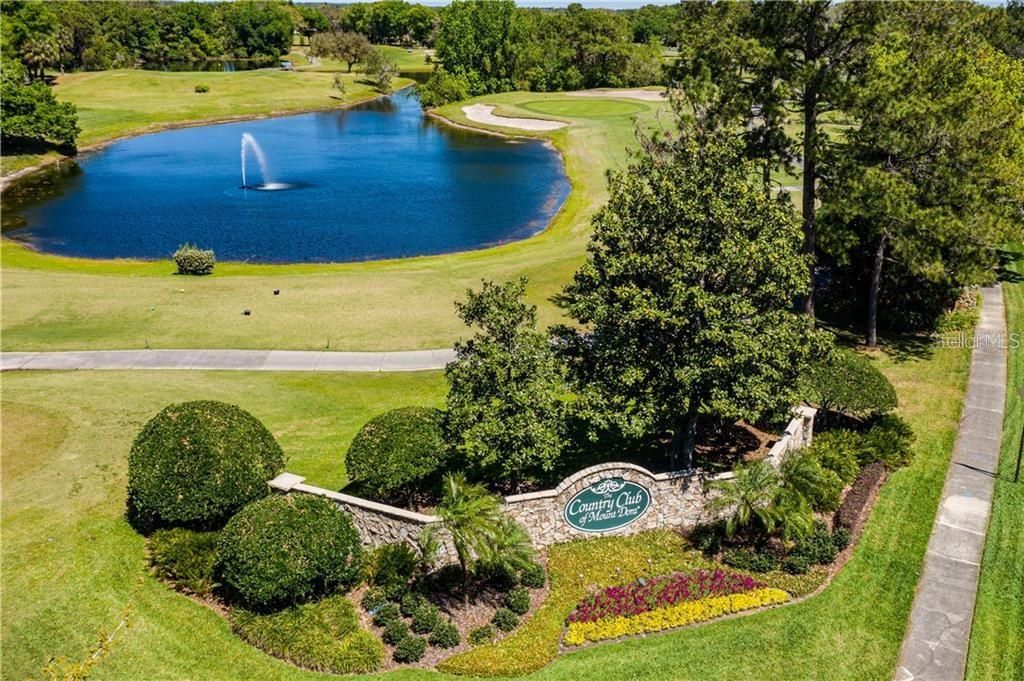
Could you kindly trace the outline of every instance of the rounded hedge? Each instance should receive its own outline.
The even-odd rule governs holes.
[[[284,455],[274,437],[259,420],[237,406],[215,401],[196,401],[169,405],[148,422],[134,440],[128,459],[128,515],[140,529],[164,525],[215,529],[245,505],[268,494],[267,482],[284,469]]]
[[[893,385],[867,357],[849,350],[836,350],[827,356],[812,363],[800,379],[800,392],[805,401],[824,409],[859,418],[867,418],[890,412],[898,406],[897,396]]]
[[[441,412],[433,408],[409,407],[392,410],[376,417],[367,423],[355,437],[346,455],[346,471],[360,495],[384,502],[406,501],[417,493],[432,493],[439,487],[440,471],[445,458],[445,444],[443,436]]]
[[[359,534],[348,515],[331,501],[317,496],[299,494],[271,496],[248,505],[230,520],[222,531],[218,545],[218,575],[224,585],[250,607],[266,608],[297,603],[350,586],[358,579],[361,551]]]

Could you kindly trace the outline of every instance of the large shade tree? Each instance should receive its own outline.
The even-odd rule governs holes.
[[[800,253],[800,226],[789,203],[765,195],[753,164],[744,159],[740,141],[730,133],[698,119],[679,134],[649,141],[646,153],[626,171],[612,175],[609,203],[595,215],[588,259],[564,292],[563,305],[584,331],[564,329],[561,334],[601,418],[633,434],[671,433],[671,453],[686,466],[691,465],[698,416],[757,419],[782,413],[796,400],[791,387],[813,344],[809,318],[792,312],[794,298],[806,292],[806,257]]]
[[[862,279],[867,292],[866,335],[867,345],[876,345],[880,294],[884,268],[896,267],[929,281],[950,283],[955,287],[986,281],[995,265],[997,247],[1007,240],[1021,238],[1024,209],[1024,64],[991,47],[982,37],[971,8],[908,3],[891,7],[884,33],[869,51],[867,69],[858,84],[851,110],[859,124],[848,133],[836,174],[823,193],[823,234],[828,250],[840,261],[871,262]]]

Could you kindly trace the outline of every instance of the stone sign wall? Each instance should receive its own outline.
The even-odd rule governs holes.
[[[732,478],[732,472],[711,476],[699,470],[656,474],[640,466],[627,463],[606,463],[578,471],[553,489],[505,497],[504,511],[524,527],[538,550],[559,542],[582,537],[627,534],[658,528],[688,528],[713,519],[706,508],[712,495],[707,482]],[[269,483],[274,490],[317,494],[332,499],[351,514],[365,545],[373,546],[402,541],[413,544],[417,535],[427,525],[439,523],[439,518],[304,484],[304,478],[284,472]],[[800,407],[778,442],[771,449],[766,460],[777,467],[788,452],[808,445],[813,436],[814,408]],[[454,549],[447,539],[444,543],[444,560],[454,560]]]

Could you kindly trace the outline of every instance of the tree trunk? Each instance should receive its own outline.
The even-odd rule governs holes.
[[[887,235],[883,235],[880,240],[874,257],[869,288],[867,324],[866,340],[867,346],[873,348],[877,346],[877,312],[881,275],[887,241]]]
[[[460,555],[459,561],[462,572],[462,588],[464,605],[469,605],[469,573],[468,566],[465,560]]]
[[[802,210],[804,238],[802,252],[810,258],[808,265],[808,292],[802,303],[802,312],[814,317],[814,277],[816,258],[816,209],[815,200],[816,196],[817,152],[816,142],[817,130],[817,106],[818,96],[814,86],[808,86],[803,103],[804,123],[802,193]]]
[[[690,470],[693,466],[693,454],[695,447],[698,411],[697,400],[691,400],[691,405],[683,419],[678,423],[672,438],[671,449],[671,466],[673,470]]]
[[[353,68],[354,62],[349,61],[347,62],[348,66],[348,73],[351,73]]]

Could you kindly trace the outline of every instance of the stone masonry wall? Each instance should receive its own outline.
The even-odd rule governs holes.
[[[567,478],[554,489],[505,497],[504,511],[524,527],[538,549],[575,538],[635,533],[656,528],[689,528],[712,519],[707,510],[708,502],[713,494],[706,486],[709,481],[733,478],[732,472],[712,476],[700,471],[655,474],[640,466],[626,463],[605,463],[582,470]],[[377,546],[388,543],[406,542],[414,546],[416,537],[425,526],[441,522],[437,516],[423,514],[304,484],[304,478],[288,473],[283,473],[268,483],[275,491],[317,494],[333,500],[351,514],[365,546]],[[638,484],[647,489],[650,495],[650,505],[642,515],[629,525],[606,532],[585,532],[571,527],[563,516],[565,505],[574,495],[606,478],[618,478]],[[766,460],[777,467],[788,452],[808,445],[813,437],[813,425],[816,409],[800,406],[781,438],[771,449]],[[441,562],[453,562],[456,555],[449,539],[442,535],[443,543]]]

